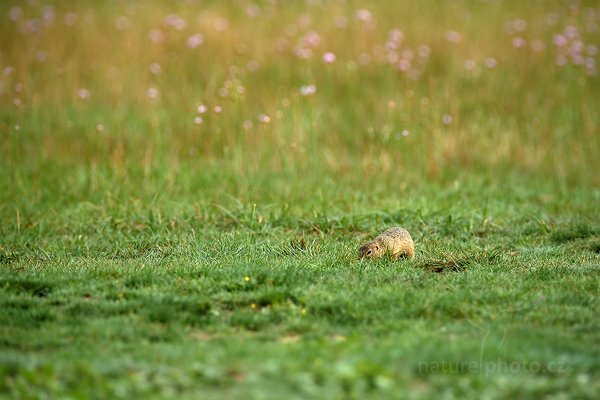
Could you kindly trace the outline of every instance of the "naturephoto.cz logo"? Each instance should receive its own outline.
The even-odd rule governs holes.
[[[419,363],[418,371],[422,374],[434,374],[438,373],[453,374],[483,374],[485,375],[499,373],[547,373],[556,374],[566,372],[567,368],[565,363],[557,361],[544,362],[525,360],[513,360],[509,361],[501,359],[486,361],[457,361],[451,360],[429,361],[424,361]]]

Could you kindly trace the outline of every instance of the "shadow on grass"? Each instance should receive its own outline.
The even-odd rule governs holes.
[[[470,266],[478,264],[490,265],[494,265],[500,262],[502,255],[506,252],[501,249],[488,250],[481,253],[472,255],[470,254],[462,254],[457,256],[449,254],[444,254],[442,259],[433,258],[425,260],[417,265],[420,267],[432,272],[436,273],[459,272],[463,272]]]
[[[53,285],[49,282],[38,280],[8,277],[0,280],[0,289],[10,292],[22,294],[28,294],[35,297],[46,297],[53,291]]]
[[[558,244],[565,243],[576,240],[581,239],[586,239],[593,236],[600,237],[600,227],[596,226],[593,227],[586,223],[580,221],[580,223],[568,225],[563,227],[558,228],[551,233],[550,237],[553,242]]]

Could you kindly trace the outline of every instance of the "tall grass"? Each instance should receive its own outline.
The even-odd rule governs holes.
[[[599,12],[596,3],[438,2],[417,5],[406,2],[367,4],[347,1],[303,3],[191,2],[118,3],[60,2],[48,7],[41,3],[9,2],[2,3],[1,44],[2,165],[15,180],[55,166],[61,174],[76,170],[87,177],[104,168],[119,174],[164,172],[175,176],[182,169],[213,165],[240,173],[272,171],[313,172],[377,179],[400,175],[432,180],[485,169],[497,173],[515,171],[581,184],[599,185],[597,170],[600,166],[598,78],[595,67]],[[555,36],[566,32],[575,32],[567,47],[580,42],[583,66],[567,52],[566,65],[556,65],[562,50],[554,44]],[[186,45],[189,37],[198,32],[204,40],[194,49]],[[315,85],[315,95],[302,96],[301,86]],[[327,52],[335,53],[335,61],[328,65],[321,58]],[[209,111],[199,115],[196,108],[203,103]]]

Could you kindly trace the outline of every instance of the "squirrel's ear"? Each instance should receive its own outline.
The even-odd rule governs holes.
[[[379,250],[379,246],[377,245],[374,247],[378,250]]]

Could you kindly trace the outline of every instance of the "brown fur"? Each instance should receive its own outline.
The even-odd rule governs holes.
[[[379,235],[374,239],[361,246],[359,250],[359,259],[366,258],[379,258],[389,253],[394,260],[400,257],[406,257],[410,258],[414,257],[414,243],[408,231],[400,227],[394,227],[388,229]]]

